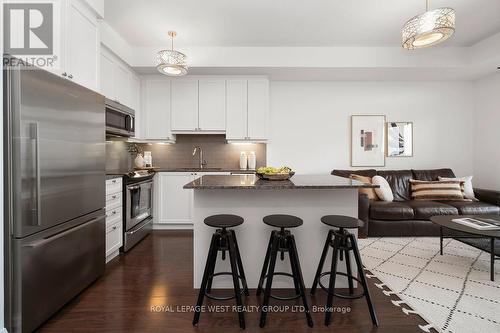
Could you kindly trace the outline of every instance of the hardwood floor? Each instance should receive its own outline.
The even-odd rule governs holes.
[[[182,306],[188,307],[195,304],[197,293],[192,287],[193,244],[191,231],[155,231],[126,255],[121,256],[108,264],[105,275],[84,291],[39,329],[40,332],[201,332],[239,332],[237,314],[232,312],[218,313],[202,313],[198,328],[191,325],[193,313]],[[365,300],[354,301],[335,299],[335,306],[348,307],[352,310],[346,314],[334,313],[331,327],[323,326],[324,313],[313,313],[314,328],[308,328],[304,313],[269,313],[266,327],[262,329],[258,327],[259,312],[246,313],[246,332],[381,332],[422,332],[417,325],[426,323],[417,315],[406,315],[391,303],[390,297],[384,295],[373,283],[380,281],[368,278],[380,323],[378,329],[372,326]],[[321,307],[325,304],[326,296],[324,292],[318,291],[311,304]],[[246,305],[258,306],[261,300],[255,296],[255,291],[251,289],[251,296],[245,299]],[[207,300],[205,305],[233,305],[235,300],[220,302]],[[281,302],[273,301],[273,305],[294,305],[296,301]],[[246,269],[260,269],[260,266]]]

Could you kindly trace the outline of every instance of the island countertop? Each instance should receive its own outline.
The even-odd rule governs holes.
[[[223,189],[268,189],[272,190],[289,189],[344,189],[367,188],[378,188],[378,185],[365,184],[358,181],[331,175],[295,175],[290,180],[284,181],[272,181],[262,180],[253,175],[208,175],[199,178],[185,185],[184,189],[206,190]]]

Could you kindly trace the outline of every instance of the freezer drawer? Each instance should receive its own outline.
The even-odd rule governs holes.
[[[14,254],[17,258],[18,267],[14,267],[15,290],[13,323],[15,332],[30,332],[35,329],[96,279],[104,273],[105,259],[105,216],[101,210],[94,217],[88,216],[81,223],[51,235],[40,237],[31,237],[14,241]],[[75,222],[67,222],[71,224]]]

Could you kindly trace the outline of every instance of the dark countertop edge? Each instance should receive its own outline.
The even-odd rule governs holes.
[[[210,172],[215,172],[213,173],[222,172],[220,173],[226,172],[241,173],[245,173],[252,174],[256,172],[256,170],[252,170],[228,169],[213,169],[209,168],[205,169],[193,168],[155,168],[154,171],[157,172]]]
[[[105,178],[106,180],[118,178],[122,178],[123,176],[123,174],[106,174]]]
[[[257,186],[253,185],[231,186],[198,185],[188,183],[183,187],[184,189],[207,190],[283,190],[287,189],[291,190],[298,189],[313,189],[317,190],[342,189],[349,189],[372,188],[379,188],[375,185],[280,185],[271,185]]]

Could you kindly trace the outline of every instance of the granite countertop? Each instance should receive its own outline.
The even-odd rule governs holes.
[[[107,173],[105,178],[106,180],[118,178],[122,178],[123,176],[123,174],[109,174]]]
[[[245,173],[251,174],[255,173],[255,170],[245,170],[237,169],[219,168],[215,168],[207,167],[202,169],[194,167],[186,167],[184,168],[154,168],[155,173],[156,172],[224,172]]]
[[[157,172],[216,172],[223,172],[227,173],[228,172],[246,174],[254,174],[255,170],[250,169],[246,170],[237,169],[219,168],[213,168],[209,167],[201,169],[194,167],[170,168],[166,168],[156,167],[150,170]],[[142,170],[140,169],[118,169],[114,170],[106,170],[107,179],[111,178],[120,177],[127,174],[132,171],[137,170]]]
[[[329,175],[295,175],[290,180],[284,181],[271,181],[261,180],[255,176],[221,175],[207,175],[199,178],[185,185],[184,189],[272,189],[342,189],[365,188],[378,188],[378,185],[365,184],[355,180]]]

